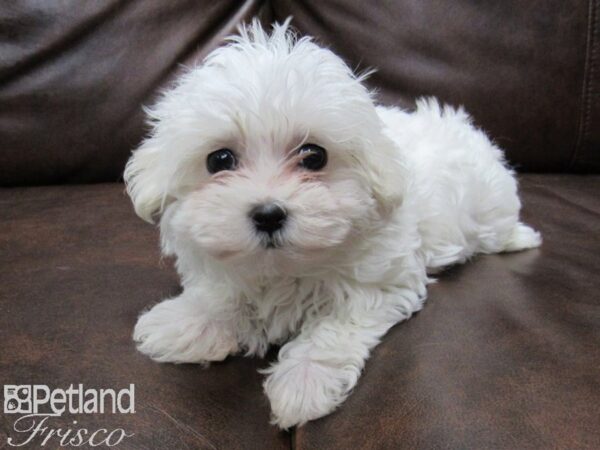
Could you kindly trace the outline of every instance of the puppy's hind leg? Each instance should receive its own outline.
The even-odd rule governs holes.
[[[518,222],[512,232],[503,249],[504,252],[513,252],[528,249],[539,247],[542,242],[541,234],[529,226],[522,223],[523,222]]]

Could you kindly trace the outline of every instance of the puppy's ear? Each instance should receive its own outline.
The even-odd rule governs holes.
[[[364,175],[371,190],[373,198],[376,200],[382,215],[388,215],[401,205],[404,198],[407,181],[407,171],[405,162],[400,152],[389,139],[384,138],[366,152],[361,164]]]
[[[124,176],[127,192],[133,203],[136,213],[143,219],[151,223],[154,223],[153,215],[161,213],[167,197],[166,177],[161,166],[161,153],[159,145],[150,139],[142,143],[140,147],[134,151],[126,165]]]

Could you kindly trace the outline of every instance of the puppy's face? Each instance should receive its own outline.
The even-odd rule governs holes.
[[[319,270],[322,263],[329,262],[336,250],[354,234],[354,239],[364,228],[365,223],[373,216],[376,204],[366,185],[342,157],[334,142],[303,133],[299,125],[291,125],[292,129],[280,142],[265,139],[255,140],[241,136],[202,157],[197,184],[179,200],[169,224],[176,234],[187,236],[192,242],[215,258],[253,272],[272,274]]]
[[[181,245],[193,246],[222,263],[251,274],[270,275],[317,272],[327,266],[339,263],[352,245],[361,239],[384,214],[397,205],[401,197],[401,166],[390,142],[382,135],[380,123],[368,92],[342,61],[332,53],[306,40],[295,41],[284,27],[276,27],[272,35],[268,37],[257,24],[233,43],[213,53],[202,66],[191,71],[149,112],[154,121],[154,133],[134,154],[127,167],[125,177],[138,214],[147,219],[169,205],[160,225]]]

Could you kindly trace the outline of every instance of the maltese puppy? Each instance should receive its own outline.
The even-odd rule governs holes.
[[[139,350],[159,362],[202,363],[222,360],[235,353],[263,356],[271,344],[282,345],[276,362],[267,369],[264,390],[271,404],[273,423],[284,429],[327,415],[343,402],[356,384],[369,354],[390,328],[422,308],[431,274],[451,264],[464,262],[474,255],[514,251],[540,246],[540,235],[519,220],[520,203],[514,173],[507,167],[502,152],[472,122],[463,110],[440,105],[432,99],[418,101],[415,112],[375,105],[373,95],[363,84],[366,75],[357,75],[334,53],[315,44],[310,38],[296,38],[287,22],[266,33],[256,20],[186,74],[148,112],[153,130],[127,163],[124,177],[137,214],[150,223],[159,218],[163,254],[174,255],[184,291],[178,297],[164,300],[140,316],[133,334]]]

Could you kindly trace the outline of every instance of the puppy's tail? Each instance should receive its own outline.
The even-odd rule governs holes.
[[[541,234],[530,227],[520,222],[519,221],[513,230],[511,235],[505,245],[503,251],[508,252],[512,252],[539,247],[542,242]]]

